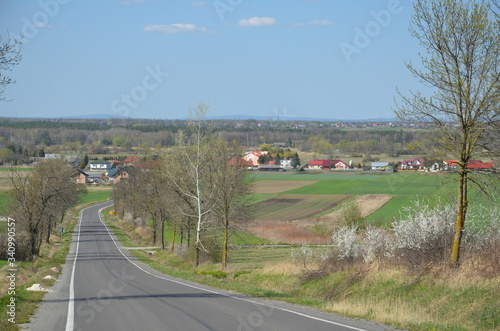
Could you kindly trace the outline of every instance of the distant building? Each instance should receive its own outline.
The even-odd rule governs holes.
[[[380,170],[384,170],[389,166],[389,162],[372,162],[372,166],[371,170],[375,170],[373,171]]]
[[[76,183],[84,184],[88,182],[87,177],[88,179],[88,174],[80,170],[78,170],[78,171],[74,177],[73,178]]]
[[[400,167],[400,169],[405,170],[423,170],[424,168],[424,160],[421,158],[412,158],[414,159],[404,160],[402,161]]]
[[[286,142],[274,142],[272,145],[272,147],[279,148],[283,148],[287,147],[287,146]]]
[[[64,158],[68,165],[75,166],[73,167],[78,167],[79,165],[80,160],[78,156],[74,155],[69,155],[71,156],[67,156]]]
[[[472,170],[484,172],[485,171],[489,172],[493,170],[493,164],[488,162],[483,162],[479,160],[472,160],[467,164],[467,168]],[[454,172],[458,171],[458,160],[444,160],[443,163],[443,169],[446,171],[452,171]]]
[[[304,169],[318,170],[339,169],[348,169],[349,165],[343,161],[338,159],[316,159],[308,162]]]
[[[258,167],[260,166],[259,161],[259,157],[263,155],[269,155],[268,151],[253,151],[249,152],[246,152],[244,156],[243,157],[244,160],[251,163],[254,167]]]
[[[262,165],[259,167],[259,171],[286,171],[279,165]]]
[[[89,162],[89,167],[90,171],[102,171],[106,172],[110,170],[112,167],[113,163],[108,161],[98,160],[94,160]]]
[[[140,160],[138,156],[133,155],[128,157],[121,162],[122,167],[133,166]]]
[[[87,178],[87,183],[97,183],[101,182],[103,178],[103,174],[99,172],[100,173],[90,173],[89,171]]]
[[[60,159],[62,158],[61,154],[48,154],[46,153],[44,157],[46,159]]]

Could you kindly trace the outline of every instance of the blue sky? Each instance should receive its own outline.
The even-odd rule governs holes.
[[[187,117],[189,108],[201,101],[210,104],[209,116],[240,115],[291,118],[295,117],[357,119],[394,117],[396,86],[404,91],[421,89],[418,81],[410,75],[405,66],[405,61],[418,61],[419,46],[407,30],[413,9],[410,1],[396,0],[212,0],[205,1],[168,0],[44,0],[34,1],[0,0],[0,33],[5,40],[8,31],[13,36],[24,34],[21,64],[8,73],[17,83],[8,87],[4,95],[10,102],[0,102],[0,116],[23,117],[60,117],[99,114],[121,117],[170,119]]]

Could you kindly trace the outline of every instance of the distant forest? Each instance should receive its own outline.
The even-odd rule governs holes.
[[[45,120],[0,118],[0,162],[20,161],[23,157],[38,156],[47,153],[73,153],[106,154],[128,153],[149,154],[157,150],[175,145],[176,133],[189,125],[189,121],[175,120],[122,119]],[[387,154],[391,156],[415,153],[415,143],[425,137],[425,129],[392,127],[387,125],[375,127],[371,124],[366,127],[361,126],[345,128],[337,128],[338,124],[325,122],[258,121],[250,120],[206,120],[207,125],[220,134],[227,141],[235,141],[245,148],[256,148],[261,145],[279,143],[301,151],[308,151],[325,155],[353,155],[364,156],[372,154]]]

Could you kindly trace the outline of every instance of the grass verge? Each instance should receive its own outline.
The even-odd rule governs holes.
[[[166,274],[207,285],[234,291],[258,297],[305,305],[355,318],[361,318],[418,331],[443,330],[451,331],[474,330],[484,331],[500,330],[500,276],[485,278],[475,275],[473,270],[440,268],[430,268],[420,273],[410,273],[404,270],[378,268],[374,266],[368,269],[362,270],[354,266],[347,270],[322,272],[317,269],[320,264],[320,256],[329,249],[320,246],[312,250],[312,256],[300,257],[301,247],[288,245],[264,245],[246,247],[238,246],[229,253],[230,263],[228,269],[221,271],[218,263],[207,263],[195,268],[192,263],[167,250],[152,255],[140,250],[130,252],[139,260]],[[134,229],[113,217],[107,215],[106,221],[113,229],[119,238],[130,238],[135,246],[147,246],[151,244],[134,234]],[[292,260],[292,251],[297,258]]]

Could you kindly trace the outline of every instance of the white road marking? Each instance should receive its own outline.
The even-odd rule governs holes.
[[[68,313],[66,325],[66,331],[74,331],[74,279],[76,263],[79,249],[80,236],[82,219],[84,208],[80,213],[79,219],[78,230],[78,235],[77,239],[75,255],[73,263],[72,272],[70,280],[69,293],[68,309]]]

